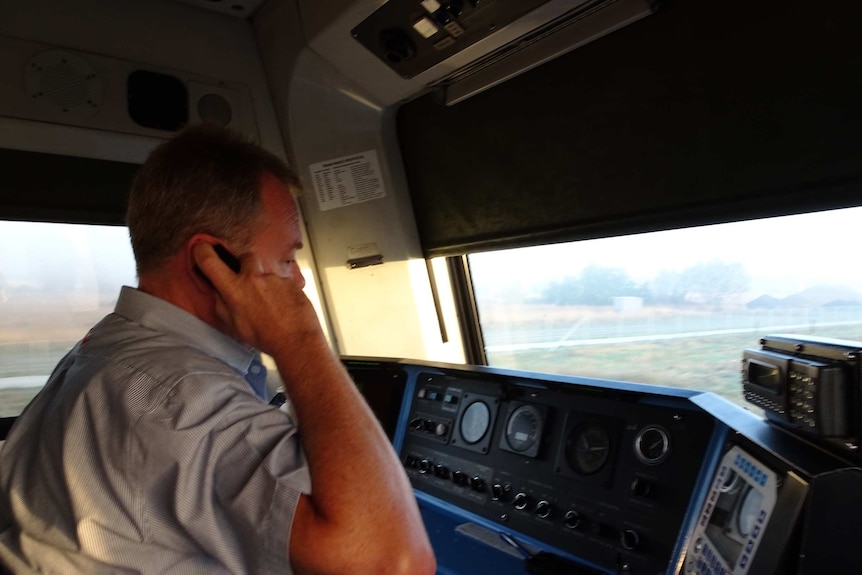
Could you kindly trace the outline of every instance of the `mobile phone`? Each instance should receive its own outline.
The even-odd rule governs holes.
[[[234,255],[222,244],[214,244],[213,246],[215,251],[222,261],[235,273],[240,273],[240,260]]]
[[[219,257],[233,272],[238,274],[240,271],[240,260],[234,255],[222,244],[213,244],[214,250]],[[196,264],[194,267],[197,273],[211,286],[213,285],[211,281]]]

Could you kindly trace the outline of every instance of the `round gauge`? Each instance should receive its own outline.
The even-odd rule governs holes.
[[[460,433],[465,442],[469,444],[474,444],[480,441],[487,433],[490,421],[490,409],[483,401],[476,401],[468,406],[464,412],[460,422]]]
[[[565,446],[565,453],[566,461],[573,470],[582,475],[589,475],[597,472],[604,466],[610,456],[611,444],[609,433],[604,427],[596,423],[584,423],[574,428],[568,435]]]
[[[744,537],[748,537],[755,525],[759,514],[763,497],[761,492],[748,485],[747,490],[742,497],[742,501],[739,507],[737,517],[737,528],[740,534]]]
[[[741,486],[745,484],[745,482],[739,474],[734,471],[730,471],[728,475],[727,475],[718,490],[722,493],[732,494],[738,492]]]
[[[648,465],[656,465],[664,461],[670,453],[670,441],[668,433],[661,427],[655,425],[651,425],[641,429],[636,436],[634,444],[634,450],[635,454],[640,461]]]
[[[530,405],[522,405],[514,410],[509,417],[506,428],[506,439],[510,447],[517,452],[524,452],[529,450],[538,442],[542,423],[542,415],[537,407]]]

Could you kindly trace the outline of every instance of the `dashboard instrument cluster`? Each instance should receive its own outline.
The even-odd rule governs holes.
[[[742,409],[713,394],[610,381],[431,363],[354,358],[345,360],[349,372],[389,434],[413,487],[442,572],[455,574],[484,573],[491,564],[496,575],[554,574],[711,575],[862,573],[862,549],[854,542],[855,522],[862,507],[862,468],[814,442],[800,439],[795,430]]]
[[[647,396],[622,390],[470,374],[427,371],[418,374],[408,409],[407,431],[399,454],[414,488],[463,508],[501,526],[566,550],[588,562],[613,572],[652,573],[665,572],[671,560],[713,430],[712,418],[680,401],[650,402]]]

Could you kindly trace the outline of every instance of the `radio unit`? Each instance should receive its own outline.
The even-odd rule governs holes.
[[[840,448],[847,454],[856,454],[859,446],[860,394],[859,355],[862,350],[862,342],[794,335],[769,335],[760,340],[761,349],[746,349],[743,353],[742,384],[745,400],[764,409],[767,419],[793,431],[818,438],[829,444]]]

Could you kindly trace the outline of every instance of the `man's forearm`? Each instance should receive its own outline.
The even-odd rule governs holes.
[[[421,560],[431,553],[412,490],[398,459],[378,422],[340,362],[322,340],[303,349],[302,357],[291,355],[275,357],[299,420],[300,436],[308,461],[312,484],[311,502],[322,524],[341,525],[339,551],[367,554],[370,562],[378,552],[382,561],[417,560],[420,566],[413,565],[407,570],[422,574],[422,564],[430,565],[433,574],[433,560]]]

